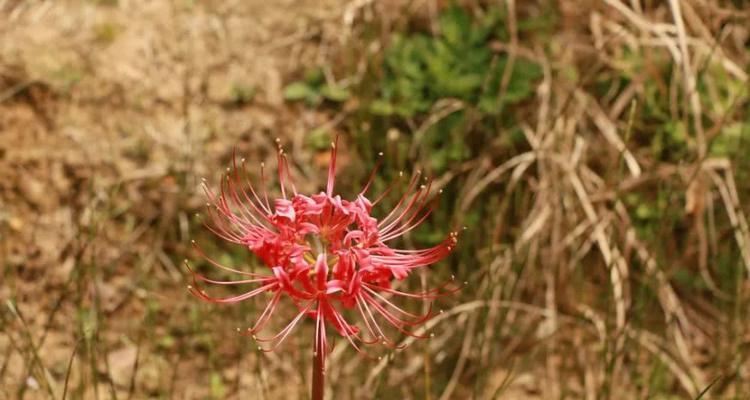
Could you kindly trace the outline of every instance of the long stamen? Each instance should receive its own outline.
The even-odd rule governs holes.
[[[261,199],[255,190],[251,180],[247,171],[247,165],[246,161],[243,157],[241,160],[241,167],[239,170],[240,175],[238,180],[247,185],[243,185],[249,188],[252,195],[254,199],[251,199],[247,196],[245,191],[243,189],[243,193],[247,197],[249,202],[257,208],[263,211],[261,214],[270,215],[271,211]]]
[[[246,276],[257,278],[264,278],[262,277],[270,278],[270,276],[238,270],[233,268],[227,267],[219,263],[212,258],[207,256],[196,242],[194,240],[190,242],[197,254],[214,266],[220,269],[230,272]]]
[[[431,312],[432,308],[432,303],[429,303],[429,309],[427,313],[423,315],[419,315],[412,313],[408,312],[397,306],[386,298],[380,294],[366,286],[364,287],[367,291],[388,305],[401,314],[406,316],[410,318],[416,319],[420,323],[428,319],[433,316]]]
[[[421,173],[420,171],[416,171],[415,175],[411,179],[404,193],[398,202],[393,208],[391,212],[384,218],[381,221],[378,225],[380,227],[390,223],[389,220],[395,215],[409,195],[415,188]]]
[[[255,215],[260,215],[263,221],[270,224],[269,216],[271,212],[261,201],[255,191],[252,184],[247,176],[245,165],[245,161],[244,157],[241,161],[241,168],[237,168],[236,160],[233,160],[234,165],[233,184],[233,191],[236,195],[238,186],[245,202],[240,201],[239,196],[235,196],[235,202],[246,210],[247,213],[251,215],[256,223],[263,225],[262,223]],[[253,198],[250,197],[245,189],[243,183],[246,182],[247,186],[250,190]],[[249,203],[252,209],[251,211],[244,203]]]
[[[255,337],[256,340],[260,342],[269,342],[273,341],[274,343],[271,348],[268,349],[260,348],[261,351],[268,352],[275,350],[286,338],[304,315],[309,311],[311,307],[313,302],[309,302],[295,317],[284,329],[274,336],[270,338],[265,338]]]
[[[296,187],[294,183],[294,180],[290,170],[288,157],[284,154],[285,155],[282,155],[284,163],[285,173],[292,188],[292,190],[295,196],[299,195],[298,194]]]
[[[241,184],[238,182],[239,176],[236,171],[238,170],[235,168],[234,176],[230,182],[228,182],[229,192],[232,200],[239,212],[248,224],[253,225],[267,226],[266,224],[270,225],[270,221],[267,215],[263,213],[249,197],[244,189],[240,187],[239,190],[242,194],[245,201],[239,197],[238,188]],[[248,202],[253,209],[247,207]],[[257,215],[260,215],[263,220],[259,219]]]
[[[336,321],[342,328],[344,334],[343,335],[347,340],[355,349],[359,353],[364,354],[362,350],[357,346],[353,339],[356,335],[351,327],[343,318],[338,311],[329,304],[326,304],[326,308],[328,308],[331,313]]]
[[[266,187],[267,187],[267,181],[265,173],[265,163],[261,162],[260,166],[261,176],[261,183],[263,190],[263,196],[265,203],[265,209],[267,209],[269,214],[271,214],[271,212],[272,208],[271,208],[270,204]]]
[[[332,196],[335,182],[336,161],[337,155],[338,139],[338,135],[333,143],[331,143],[331,159],[329,165],[328,175],[326,192],[328,196]]]
[[[382,235],[386,235],[395,227],[407,225],[419,214],[427,202],[427,198],[431,188],[431,182],[428,182],[427,186],[423,185],[414,193],[412,199],[404,209],[402,213],[386,226],[380,229]],[[407,219],[407,215],[411,216]],[[405,220],[406,218],[406,222],[402,222]]]
[[[376,337],[384,340],[385,341],[391,341],[385,334],[375,318],[372,312],[366,302],[360,294],[357,298],[357,302],[363,306],[365,311],[366,311],[365,319],[369,318],[372,322],[374,326],[377,331],[378,335],[373,335]]]
[[[363,188],[360,192],[359,195],[364,195],[368,190],[373,182],[377,172],[379,169],[382,163],[383,156],[383,152],[379,152],[378,155],[378,159],[375,166],[371,172],[369,177],[366,183]]]
[[[362,293],[362,298],[368,303],[388,322],[396,329],[400,332],[404,334],[412,337],[425,339],[429,337],[429,336],[418,335],[403,328],[403,325],[416,325],[409,322],[401,320],[394,316],[371,297],[365,293]]]
[[[249,328],[243,333],[240,333],[244,336],[251,336],[256,333],[262,330],[266,326],[277,306],[282,294],[281,290],[278,290],[274,295],[273,299],[267,304],[261,316],[257,320],[253,327]]]
[[[398,176],[394,179],[391,182],[386,188],[372,203],[374,205],[378,204],[386,196],[390,193],[403,176],[403,172],[400,172]]]
[[[233,303],[245,300],[267,291],[277,286],[279,283],[273,282],[266,285],[262,286],[244,294],[230,297],[222,298],[217,298],[211,297],[204,291],[197,288],[189,285],[188,290],[195,296],[200,298],[205,301],[216,303]]]
[[[284,152],[281,147],[279,137],[276,140],[278,146],[277,157],[277,164],[279,184],[281,190],[282,198],[287,199],[285,187],[285,175],[283,157]]]
[[[434,299],[456,293],[462,289],[458,286],[448,290],[444,291],[441,290],[455,282],[455,277],[451,276],[450,278],[437,287],[427,291],[417,292],[412,293],[370,284],[366,283],[364,285],[371,289],[384,292],[390,294],[409,298],[424,299]]]

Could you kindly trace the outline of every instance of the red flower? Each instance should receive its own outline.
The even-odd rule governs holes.
[[[391,249],[386,243],[403,235],[416,227],[427,218],[431,211],[429,207],[430,185],[419,185],[420,172],[416,173],[409,182],[406,192],[391,212],[380,221],[371,216],[371,210],[383,197],[371,202],[365,195],[374,177],[377,167],[362,191],[351,202],[334,194],[337,146],[333,143],[326,191],[309,196],[298,193],[290,176],[288,163],[283,151],[279,149],[279,178],[282,197],[270,202],[265,186],[266,177],[261,164],[262,193],[258,193],[246,177],[243,158],[241,169],[235,161],[222,180],[218,195],[203,184],[208,200],[209,229],[225,240],[245,246],[268,266],[270,273],[261,274],[242,271],[224,266],[208,257],[193,243],[198,252],[216,267],[238,275],[244,279],[228,281],[213,280],[192,270],[195,284],[189,287],[190,292],[204,300],[216,303],[232,303],[248,299],[265,292],[273,295],[254,325],[245,332],[261,342],[270,342],[271,346],[262,350],[271,351],[281,343],[305,315],[316,320],[315,352],[327,347],[326,327],[331,326],[360,352],[358,343],[396,345],[385,333],[383,326],[388,325],[405,334],[416,336],[406,328],[421,324],[433,314],[416,315],[402,309],[392,301],[393,296],[429,300],[453,290],[442,291],[446,284],[428,292],[408,293],[392,287],[392,281],[405,279],[413,270],[435,263],[448,255],[457,242],[457,233],[453,232],[441,243],[433,247],[420,250]],[[272,337],[261,338],[254,335],[265,327],[282,299],[289,299],[299,311],[286,327]],[[240,295],[223,298],[212,297],[198,287],[198,281],[221,285],[254,285],[254,289]],[[342,310],[351,310],[361,318],[360,324],[346,319]],[[287,186],[291,186],[292,194],[287,194]]]

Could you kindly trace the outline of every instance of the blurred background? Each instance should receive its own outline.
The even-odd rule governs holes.
[[[347,197],[356,194],[382,151],[386,155],[372,192],[382,192],[400,171],[424,170],[443,191],[432,218],[400,243],[409,247],[435,244],[452,230],[467,226],[457,249],[448,259],[409,279],[411,289],[439,284],[452,274],[469,284],[460,293],[436,301],[444,313],[427,324],[436,336],[395,353],[380,349],[383,360],[363,360],[341,339],[328,359],[328,394],[335,399],[607,399],[748,398],[750,394],[750,233],[747,222],[750,166],[750,3],[744,0],[507,0],[489,1],[389,0],[257,1],[134,0],[0,1],[0,360],[0,399],[34,399],[280,399],[307,398],[312,324],[305,322],[276,353],[260,354],[253,341],[235,334],[261,311],[262,299],[219,308],[189,297],[183,259],[209,270],[188,245],[193,238],[220,261],[243,269],[260,263],[243,249],[225,244],[201,226],[201,177],[216,186],[235,148],[257,178],[260,161],[275,169],[275,138],[284,143],[300,191],[318,191],[324,186],[330,139],[340,135],[338,190]],[[399,193],[384,200],[378,216],[397,200]],[[293,310],[285,309],[275,321],[280,326]]]

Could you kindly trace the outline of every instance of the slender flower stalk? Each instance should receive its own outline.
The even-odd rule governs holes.
[[[215,303],[235,303],[266,294],[269,301],[252,326],[238,332],[257,340],[260,351],[274,351],[304,318],[316,321],[313,351],[313,399],[323,399],[325,355],[331,350],[326,329],[331,328],[363,355],[362,345],[379,344],[392,348],[400,347],[386,332],[392,330],[419,338],[412,330],[432,316],[432,308],[424,315],[414,314],[397,305],[394,299],[401,298],[428,301],[458,289],[449,281],[434,289],[421,292],[407,292],[399,289],[396,283],[405,279],[413,271],[440,261],[450,253],[457,243],[458,233],[453,231],[439,244],[426,249],[409,250],[390,247],[387,243],[405,235],[423,222],[432,212],[431,182],[420,184],[421,173],[417,171],[408,182],[406,190],[393,209],[381,220],[374,218],[370,211],[396,186],[396,181],[372,202],[367,195],[380,163],[375,168],[360,193],[351,201],[334,194],[338,145],[332,143],[326,191],[308,196],[297,192],[286,155],[280,146],[278,153],[278,178],[281,196],[271,202],[266,188],[268,179],[263,163],[260,170],[261,189],[256,191],[246,172],[244,158],[238,163],[234,157],[216,192],[203,183],[207,199],[207,227],[219,237],[247,248],[269,268],[267,273],[256,273],[227,267],[209,257],[193,242],[194,249],[214,267],[237,276],[236,280],[215,280],[192,270],[193,282],[188,288],[191,293],[202,300]],[[259,336],[283,302],[290,302],[297,311],[289,323],[273,336]],[[214,298],[201,288],[201,283],[232,286],[250,286],[243,294]],[[353,322],[349,316],[358,316],[359,322]]]
[[[312,381],[311,398],[314,400],[321,400],[324,398],[325,366],[325,352],[321,351],[313,351],[313,362]],[[316,329],[316,340],[315,347],[318,348],[322,347],[318,342],[324,336],[317,331],[324,328],[322,324],[317,324]]]

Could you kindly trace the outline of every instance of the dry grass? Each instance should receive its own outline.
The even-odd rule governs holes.
[[[750,366],[748,362],[750,247],[746,144],[738,139],[731,154],[716,153],[714,143],[750,129],[748,91],[750,4],[699,0],[657,2],[632,0],[525,2],[509,0],[497,4],[508,12],[509,41],[491,44],[512,61],[522,57],[536,61],[544,70],[532,100],[513,110],[524,139],[512,152],[501,146],[503,131],[436,178],[437,186],[451,190],[449,208],[437,219],[451,226],[469,225],[458,255],[435,269],[437,275],[454,273],[470,285],[456,297],[440,300],[444,312],[424,326],[437,335],[377,361],[363,361],[341,342],[330,357],[329,383],[336,398],[642,398],[697,397],[710,386],[705,398],[745,398],[750,391]],[[345,180],[362,180],[367,173],[360,163],[377,150],[358,147],[357,92],[345,105],[311,108],[283,101],[282,88],[308,66],[323,65],[327,80],[354,87],[378,74],[372,67],[390,42],[390,35],[420,24],[434,30],[442,1],[356,1],[105,1],[21,2],[0,0],[0,300],[0,398],[304,398],[308,385],[305,329],[276,353],[258,355],[253,343],[233,334],[256,310],[253,304],[216,309],[187,296],[181,259],[194,257],[188,243],[195,236],[230,263],[244,260],[238,250],[215,246],[194,215],[204,201],[197,186],[201,176],[215,182],[235,147],[249,160],[272,163],[276,136],[283,139],[307,190],[318,188],[326,158],[307,144],[309,132],[322,128],[343,135]],[[430,165],[429,127],[470,104],[443,98],[427,116],[396,122],[383,141],[387,151],[405,143],[408,164]],[[655,101],[684,132],[684,152],[672,157],[654,150],[655,130],[651,113]],[[521,33],[522,22],[548,8],[553,8],[557,19],[547,36]],[[482,210],[479,220],[466,221],[473,210]],[[475,14],[483,7],[466,1]]]

